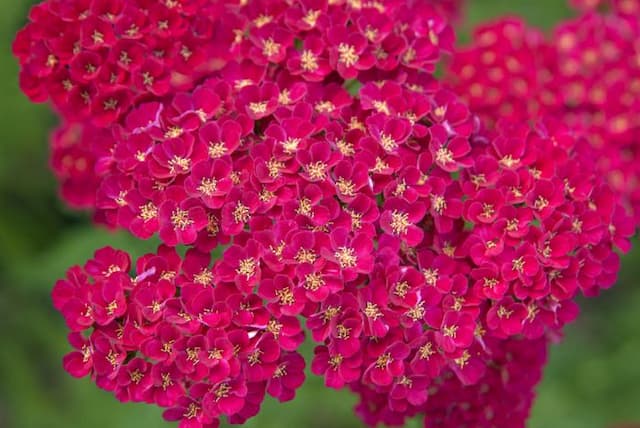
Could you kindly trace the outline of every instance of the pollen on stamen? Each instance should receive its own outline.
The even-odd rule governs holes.
[[[249,208],[240,202],[238,201],[236,206],[232,214],[235,222],[239,224],[240,223],[245,223],[249,221],[251,214]]]
[[[331,368],[335,371],[340,367],[344,358],[341,354],[337,354],[335,355],[330,357],[328,363]]]
[[[317,181],[326,179],[326,172],[328,165],[321,161],[317,161],[306,165],[307,172],[312,180],[316,180]]]
[[[208,222],[205,230],[206,230],[209,236],[212,237],[216,236],[219,232],[220,230],[220,226],[219,219],[213,214],[209,213],[208,216]]]
[[[404,53],[402,56],[402,59],[404,63],[409,63],[413,61],[416,57],[416,50],[411,47],[409,47]]]
[[[301,141],[299,138],[292,138],[290,137],[283,141],[281,141],[281,144],[283,148],[283,151],[287,154],[292,154],[296,152]]]
[[[518,272],[518,273],[522,273],[524,269],[525,262],[523,257],[518,257],[520,258],[513,259],[512,262],[512,269]]]
[[[457,325],[454,325],[450,326],[444,326],[442,330],[443,330],[443,335],[447,337],[455,339],[457,335],[458,326]]]
[[[394,288],[394,295],[395,295],[401,298],[404,298],[407,294],[410,289],[410,287],[407,281],[400,281],[395,284],[393,288]]]
[[[305,276],[304,281],[303,287],[307,290],[312,291],[316,291],[320,288],[325,285],[325,282],[322,278],[320,274],[316,273],[310,273]]]
[[[367,302],[364,312],[367,318],[372,318],[370,319],[376,320],[380,317],[384,316],[377,305],[371,302]]]
[[[105,358],[114,369],[119,363],[118,360],[119,354],[110,349],[106,357]]]
[[[506,168],[512,168],[520,163],[520,159],[515,159],[510,155],[505,155],[507,156],[503,156],[500,160],[500,165],[504,166]]]
[[[316,261],[318,257],[316,253],[311,249],[300,248],[294,257],[294,260],[298,263],[307,263],[312,264]]]
[[[266,331],[270,333],[276,338],[278,338],[282,330],[283,326],[284,325],[280,323],[275,320],[276,319],[271,319],[268,323],[266,327]]]
[[[391,214],[391,219],[390,226],[392,230],[395,235],[402,235],[406,234],[410,225],[408,213],[399,211],[395,209]]]
[[[109,266],[103,273],[104,276],[107,277],[111,276],[114,273],[122,271],[120,270],[122,269],[118,266],[113,264]]]
[[[320,10],[316,10],[310,9],[307,13],[302,19],[305,23],[314,28],[316,24],[321,12]]]
[[[261,102],[253,102],[249,103],[249,109],[255,114],[262,114],[266,113],[267,103],[268,102],[263,101]]]
[[[143,84],[146,86],[152,86],[154,82],[154,77],[148,72],[143,72],[142,74]]]
[[[180,50],[180,55],[183,59],[184,61],[188,61],[189,59],[193,54],[193,52],[185,45],[184,44]]]
[[[422,271],[426,284],[431,286],[435,286],[438,280],[439,276],[439,270],[436,268],[429,268]]]
[[[352,335],[350,333],[352,329],[347,327],[346,326],[342,324],[338,324],[336,327],[336,336],[338,339],[345,340],[349,339]]]
[[[188,407],[186,412],[182,416],[186,419],[193,419],[197,417],[201,409],[198,405],[193,402],[191,402]]]
[[[376,368],[381,369],[386,368],[393,360],[390,353],[384,353],[377,358],[375,364]]]
[[[287,105],[291,103],[292,101],[290,97],[290,90],[288,89],[283,89],[280,93],[278,97],[278,103],[282,105]]]
[[[381,47],[383,46],[376,46],[374,49],[373,53],[376,59],[380,60],[384,60],[387,59],[389,54]]]
[[[378,157],[377,156],[374,167],[370,169],[371,172],[380,174],[389,168],[389,164],[385,162],[382,158]]]
[[[194,348],[187,348],[185,351],[187,355],[187,361],[191,361],[194,365],[199,363],[199,354],[200,350],[199,346]]]
[[[208,269],[204,268],[201,271],[194,275],[193,279],[196,284],[205,285],[211,284],[213,282],[214,276],[212,272]]]
[[[273,56],[273,55],[277,54],[281,47],[281,45],[273,40],[274,39],[270,37],[265,40],[263,44],[263,48],[262,52],[264,56],[269,57]]]
[[[248,280],[250,278],[256,274],[257,264],[255,259],[250,257],[245,259],[240,260],[238,268],[236,269],[236,273],[243,276]]]
[[[442,215],[444,211],[447,207],[447,205],[446,201],[444,197],[440,195],[432,195],[431,198],[431,204],[432,208],[437,214]]]
[[[355,154],[355,150],[352,144],[343,139],[341,139],[336,142],[336,147],[337,145],[338,149],[343,156],[352,156]]]
[[[193,224],[194,222],[189,216],[188,211],[180,209],[181,208],[177,208],[172,212],[170,220],[175,230],[180,230],[184,230],[183,231]]]
[[[252,80],[248,79],[241,79],[234,81],[234,88],[238,90],[251,85],[254,83]]]
[[[464,350],[461,356],[461,357],[454,359],[454,361],[461,369],[465,367],[468,363],[469,358],[470,360],[470,355],[468,351]]]
[[[172,174],[179,173],[184,173],[188,172],[191,166],[191,159],[178,156],[175,156],[168,161],[168,165],[170,166],[170,171]]]
[[[206,196],[211,196],[217,191],[217,187],[218,181],[214,178],[210,178],[206,177],[202,179],[200,184],[197,189],[200,193]]]
[[[174,279],[176,276],[176,272],[171,270],[168,270],[161,273],[160,277],[162,280],[166,280],[170,281]]]
[[[304,198],[300,199],[298,208],[296,210],[296,214],[301,215],[303,215],[309,217],[313,217],[313,214],[311,202],[308,198]]]
[[[429,342],[422,346],[418,349],[418,354],[421,360],[422,359],[429,359],[431,355],[435,354],[435,350],[433,350],[433,348],[432,343]]]
[[[118,102],[117,100],[113,98],[109,98],[109,99],[103,102],[103,109],[106,111],[111,111],[116,110],[117,106],[118,106]]]
[[[398,144],[390,135],[382,133],[380,135],[380,144],[385,151],[389,152],[394,151],[398,146]]]
[[[263,363],[262,362],[260,358],[263,353],[262,349],[257,348],[247,356],[247,360],[250,366],[252,366]]]
[[[450,257],[454,257],[456,249],[456,247],[452,245],[451,244],[451,243],[447,241],[443,244],[442,251],[446,256]]]
[[[103,34],[96,30],[95,29],[91,36],[92,40],[94,44],[100,44],[104,43],[104,36]]]
[[[147,307],[150,309],[151,309],[152,313],[155,314],[161,311],[162,307],[159,301],[154,300],[150,306]]]
[[[359,120],[357,116],[356,117],[355,115],[350,117],[349,121],[348,128],[350,131],[355,129],[363,131],[365,131],[365,128],[364,123]]]
[[[527,315],[525,319],[531,322],[535,319],[540,310],[536,304],[535,303],[531,303],[527,305]]]
[[[165,138],[170,139],[177,138],[181,136],[184,132],[184,131],[181,127],[175,126],[173,126],[168,128],[164,135]]]
[[[390,110],[388,105],[385,101],[373,100],[373,105],[375,109],[378,113],[382,113],[386,115],[390,115]]]
[[[115,199],[115,202],[119,205],[117,206],[123,207],[128,205],[125,198],[126,198],[128,192],[125,190],[121,191],[120,191],[118,195]]]
[[[173,382],[171,378],[170,373],[162,373],[161,376],[161,386],[164,391],[166,391],[168,387],[172,386],[173,384]]]
[[[498,310],[497,311],[497,316],[501,319],[505,318],[508,319],[513,314],[513,310],[509,310],[503,306],[499,306]]]
[[[492,289],[498,284],[498,280],[494,278],[484,277],[483,280],[483,286],[487,288]]]
[[[362,228],[362,220],[363,214],[350,210],[346,210],[349,215],[351,219],[351,228],[354,230],[358,230]]]
[[[378,36],[378,29],[375,28],[370,25],[367,25],[364,32],[365,37],[371,42],[373,42]]]
[[[548,207],[549,205],[549,201],[541,195],[539,195],[535,201],[534,204],[534,208],[538,210],[542,210]]]
[[[293,293],[289,287],[284,288],[276,291],[275,293],[279,303],[284,306],[290,306],[294,304],[295,302],[295,298],[293,294]]]
[[[343,247],[338,248],[334,255],[342,269],[351,268],[355,267],[357,263],[357,257],[353,248],[349,247]]]
[[[393,192],[393,195],[397,197],[401,197],[405,193],[407,189],[407,185],[404,179],[399,181],[398,182]]]
[[[255,18],[253,22],[257,28],[260,28],[271,22],[272,22],[273,18],[272,16],[264,14],[260,14],[257,18]]]
[[[91,359],[92,353],[90,346],[86,345],[83,345],[81,350],[82,356],[82,362],[85,363],[89,361]]]
[[[490,218],[491,217],[495,214],[495,210],[493,205],[491,204],[483,203],[482,206],[482,211],[481,216],[486,218]]]
[[[405,315],[415,321],[423,319],[426,313],[426,311],[424,307],[424,301],[420,301],[406,312]]]
[[[274,372],[273,377],[274,378],[280,378],[286,376],[287,373],[286,368],[287,367],[286,363],[283,363],[278,366]]]
[[[47,56],[46,65],[47,67],[52,68],[58,63],[58,60],[56,56],[52,54],[50,54]]]
[[[350,180],[346,179],[343,177],[339,177],[335,184],[339,192],[344,195],[350,197],[355,197],[355,184]]]
[[[436,162],[444,164],[453,162],[453,155],[452,151],[445,147],[441,147],[436,151],[435,158]]]
[[[316,55],[312,51],[308,50],[304,50],[301,55],[300,60],[300,64],[302,69],[307,72],[315,72],[319,67]]]
[[[222,142],[210,142],[208,148],[208,154],[210,158],[214,159],[219,158],[223,156],[227,153],[227,149],[226,145]]]
[[[347,67],[352,67],[357,63],[359,59],[359,55],[357,54],[354,46],[344,43],[340,43],[338,47],[339,58],[339,62],[343,64]]]
[[[314,106],[315,110],[319,113],[332,113],[335,109],[336,108],[334,104],[330,101],[326,100],[327,101],[323,101],[317,102]]]
[[[272,157],[266,164],[269,175],[272,179],[275,179],[279,177],[281,173],[281,171],[285,166],[284,162],[279,161]]]
[[[207,358],[210,359],[215,360],[219,360],[223,359],[223,353],[221,349],[215,348],[208,351],[208,355]]]

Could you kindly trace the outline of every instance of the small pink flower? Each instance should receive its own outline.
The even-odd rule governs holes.
[[[169,245],[186,244],[192,243],[196,240],[198,231],[206,227],[208,221],[207,216],[203,208],[192,200],[186,200],[180,203],[177,203],[171,200],[166,200],[159,208],[159,221],[160,229],[159,233],[162,240]]]

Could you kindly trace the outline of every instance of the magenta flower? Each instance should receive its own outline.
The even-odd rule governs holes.
[[[416,225],[424,218],[426,211],[426,207],[424,203],[417,203],[410,205],[402,200],[395,198],[389,198],[385,203],[384,210],[381,215],[380,220],[381,228],[387,233],[397,237],[411,247],[417,246],[422,240],[424,236],[423,230]]]
[[[159,208],[158,214],[160,229],[159,233],[162,239],[169,245],[175,245],[179,243],[188,244],[193,243],[197,237],[198,231],[206,227],[208,220],[205,212],[202,207],[192,200],[185,200],[179,204],[171,200],[166,200]]]
[[[337,389],[342,387],[347,383],[355,381],[360,377],[361,368],[361,361],[358,355],[347,358],[338,353],[331,355],[326,347],[322,346],[315,349],[315,355],[311,367],[312,372],[317,375],[325,377],[325,383],[328,387]]]
[[[446,352],[454,352],[456,348],[467,348],[472,343],[474,336],[475,323],[473,321],[473,316],[469,313],[463,312],[449,311],[444,314],[440,328],[440,331],[436,333],[435,337],[438,344]]]
[[[270,395],[282,402],[289,401],[295,397],[295,390],[301,386],[305,379],[304,370],[305,366],[305,362],[302,356],[297,353],[289,353],[281,357],[280,362],[268,384],[267,391]]]
[[[376,385],[383,386],[390,385],[395,377],[399,377],[404,372],[404,359],[409,355],[409,349],[405,344],[397,343],[390,346],[386,349],[381,354],[376,357],[375,362],[366,369],[363,375],[364,379],[370,379],[370,382]]]

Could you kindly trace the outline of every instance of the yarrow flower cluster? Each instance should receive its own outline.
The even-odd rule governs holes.
[[[507,115],[490,121],[478,105],[479,117],[432,76],[441,55],[453,49],[452,1],[242,1],[184,0],[112,2],[50,0],[36,7],[13,47],[22,65],[21,80],[25,92],[35,101],[51,100],[65,122],[52,138],[52,164],[62,184],[62,194],[72,206],[92,208],[99,223],[127,230],[142,240],[157,235],[163,243],[156,253],[140,257],[133,266],[127,253],[107,247],[100,250],[83,267],[75,266],[53,288],[53,301],[71,331],[69,341],[76,350],[64,358],[65,369],[75,377],[88,376],[122,401],[146,402],[165,408],[164,417],[189,428],[218,426],[221,417],[238,424],[257,414],[267,393],[281,401],[292,400],[305,378],[305,359],[298,351],[307,333],[316,345],[309,366],[330,388],[349,388],[362,399],[355,411],[367,425],[400,425],[409,417],[424,413],[426,426],[524,426],[546,358],[547,345],[579,311],[573,299],[579,292],[591,296],[614,284],[619,264],[618,250],[627,251],[634,223],[598,171],[602,167],[588,136],[574,132],[573,122],[540,115],[534,125]],[[212,261],[212,251],[221,248],[223,255]]]
[[[503,117],[518,121],[550,116],[562,119],[575,133],[588,139],[592,146],[598,171],[606,175],[611,188],[620,195],[626,208],[634,214],[636,224],[640,223],[640,172],[636,160],[640,152],[640,124],[638,120],[640,84],[637,40],[640,35],[640,3],[635,0],[614,1],[610,10],[601,14],[590,10],[609,2],[579,1],[574,3],[588,11],[577,18],[558,24],[549,38],[517,18],[503,19],[478,27],[471,46],[460,49],[454,56],[447,75],[452,88],[478,113],[490,124]]]

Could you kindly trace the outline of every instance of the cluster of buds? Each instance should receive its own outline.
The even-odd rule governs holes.
[[[400,425],[409,417],[425,413],[425,426],[524,426],[546,358],[547,344],[577,315],[576,294],[594,295],[615,283],[620,251],[627,251],[635,224],[601,175],[597,151],[572,121],[531,114],[527,104],[519,114],[485,117],[492,106],[465,103],[432,76],[442,53],[452,50],[451,1],[224,1],[220,0],[112,1],[50,0],[33,9],[30,23],[19,35],[13,48],[21,62],[23,90],[36,101],[50,99],[65,122],[52,139],[52,164],[62,183],[62,194],[72,206],[91,208],[98,223],[127,230],[142,240],[156,235],[163,243],[156,253],[140,257],[133,270],[127,253],[105,247],[82,267],[72,267],[53,289],[54,305],[66,319],[74,352],[64,358],[65,369],[75,377],[88,376],[120,400],[153,403],[166,409],[164,417],[190,428],[217,426],[221,417],[238,424],[257,414],[267,393],[281,401],[291,400],[304,380],[305,360],[297,351],[307,332],[316,345],[309,368],[332,388],[347,387],[362,398],[355,412],[368,424]],[[188,247],[183,257],[175,248]],[[223,253],[212,262],[213,250]]]
[[[577,134],[590,142],[598,171],[607,177],[610,187],[620,196],[626,209],[634,215],[636,225],[640,223],[640,172],[636,160],[640,153],[640,122],[638,118],[640,86],[640,44],[640,3],[632,0],[614,2],[613,10],[605,13],[587,12],[575,19],[558,24],[548,38],[519,19],[503,19],[477,28],[472,45],[462,49],[454,55],[447,75],[451,86],[469,105],[472,110],[482,116],[489,125],[501,118],[522,121],[552,116],[561,120]],[[586,6],[595,2],[579,2]]]

